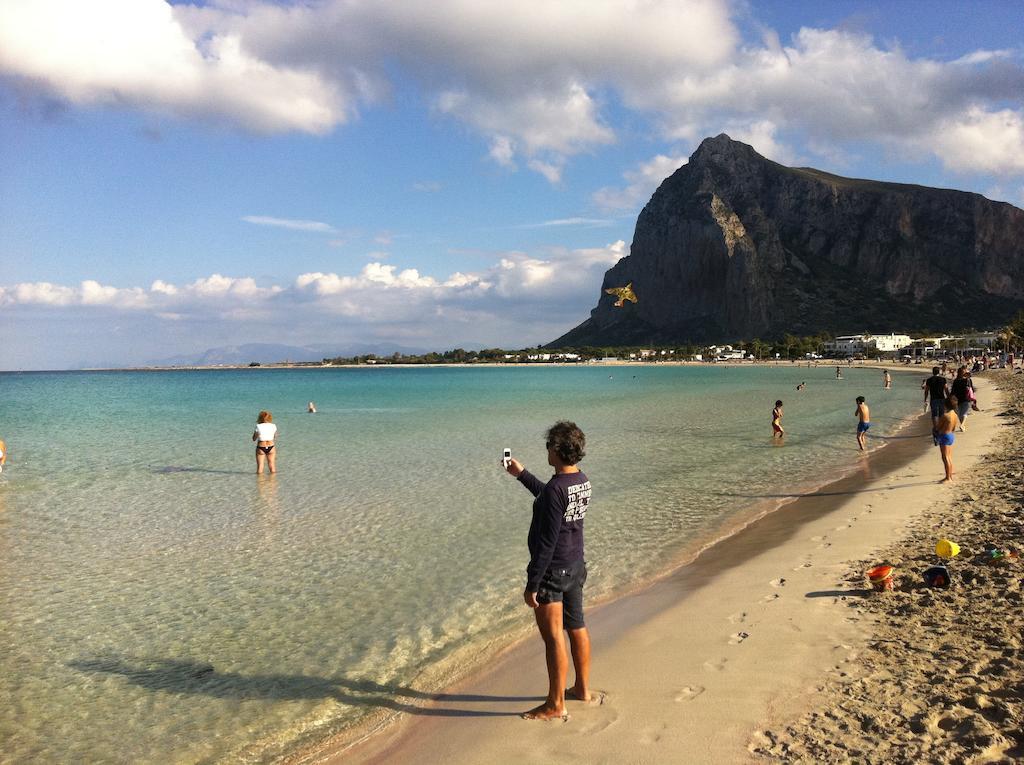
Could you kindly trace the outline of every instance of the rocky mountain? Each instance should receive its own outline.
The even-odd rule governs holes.
[[[686,164],[664,181],[638,216],[631,253],[606,272],[599,301],[586,321],[551,343],[550,347],[728,341],[795,334],[940,330],[1000,326],[1024,306],[1024,211],[973,193],[842,177],[809,168],[790,168],[763,158],[750,147],[724,134],[704,140]],[[608,292],[631,284],[636,303]]]

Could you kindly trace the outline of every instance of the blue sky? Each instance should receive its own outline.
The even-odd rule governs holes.
[[[156,0],[35,0],[0,5],[0,351],[0,369],[62,368],[96,364],[138,364],[218,346],[260,342],[345,347],[358,343],[426,348],[532,345],[550,340],[584,319],[596,301],[603,272],[628,252],[636,215],[660,181],[683,163],[705,136],[726,132],[780,163],[813,166],[846,175],[966,189],[1024,207],[1024,4],[1017,2],[740,2],[692,0],[477,4],[448,0],[424,3],[346,1],[166,3]]]

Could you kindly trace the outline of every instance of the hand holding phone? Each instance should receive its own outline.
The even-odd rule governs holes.
[[[506,469],[508,468],[511,462],[512,457],[512,453],[510,448],[506,447],[503,451],[502,462],[503,467]]]

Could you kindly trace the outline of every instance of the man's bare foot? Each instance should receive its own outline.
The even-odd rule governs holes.
[[[581,692],[574,688],[565,689],[565,698],[568,700],[580,701],[590,705],[603,705],[607,693],[600,691],[591,691]]]
[[[558,720],[567,721],[569,716],[565,710],[552,707],[545,703],[529,711],[522,713],[521,718],[529,720],[541,720],[545,721]]]
[[[592,699],[592,695],[589,690],[580,691],[573,687],[565,690],[564,695],[566,699],[588,702]]]
[[[944,483],[951,482],[954,480],[950,477],[945,477],[938,482],[940,483]]]

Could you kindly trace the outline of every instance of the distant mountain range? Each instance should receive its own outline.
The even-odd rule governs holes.
[[[1024,210],[962,191],[841,177],[810,168],[789,168],[764,158],[752,148],[723,134],[704,140],[686,164],[664,181],[638,216],[630,254],[606,272],[599,299],[589,318],[548,347],[694,343],[779,338],[785,333],[916,332],[1000,327],[1024,307]]]
[[[266,343],[251,343],[234,346],[226,346],[209,349],[199,353],[175,356],[149,361],[146,366],[195,366],[246,365],[253,362],[264,364],[283,362],[316,362],[325,358],[344,357],[372,354],[383,356],[397,352],[407,356],[428,352],[424,350],[384,343],[374,344],[356,344],[343,347],[321,344],[302,346]]]

